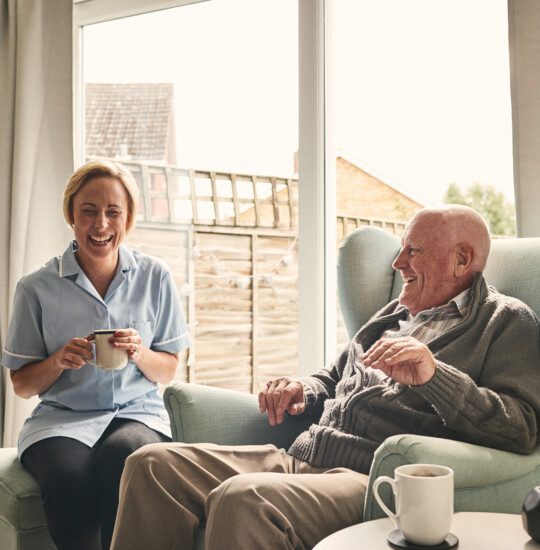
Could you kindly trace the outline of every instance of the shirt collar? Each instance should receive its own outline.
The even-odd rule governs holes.
[[[468,311],[470,302],[470,293],[471,287],[469,287],[443,305],[419,312],[417,315],[412,315],[405,306],[400,304],[396,310],[397,311],[406,310],[410,319],[414,319],[421,314],[425,315],[426,314],[433,315],[433,314],[443,310],[456,309],[460,313],[462,317],[465,317]]]
[[[119,270],[123,271],[127,271],[133,268],[137,268],[137,262],[132,250],[127,247],[123,245],[120,245],[119,250]]]
[[[468,311],[470,302],[470,292],[471,288],[468,288],[449,301],[449,304],[453,303],[464,318]]]
[[[69,245],[63,255],[61,256],[59,266],[59,277],[67,277],[77,275],[81,272],[81,268],[78,263],[75,257],[75,253],[77,249],[77,243],[74,239]],[[119,264],[117,272],[122,271],[124,272],[137,267],[137,262],[133,253],[131,250],[123,245],[119,246]]]

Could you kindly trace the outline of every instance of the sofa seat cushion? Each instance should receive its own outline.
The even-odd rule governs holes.
[[[39,486],[35,480],[23,467],[18,458],[16,448],[0,448],[0,520],[5,522],[12,526],[15,530],[20,531],[46,527],[46,520],[42,504]]]

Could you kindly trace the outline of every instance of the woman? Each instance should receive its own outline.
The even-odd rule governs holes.
[[[13,313],[2,363],[11,370],[11,377],[16,395],[27,398],[38,394],[42,401],[26,421],[19,437],[19,454],[22,463],[39,483],[50,533],[58,549],[109,549],[117,506],[119,482],[126,456],[147,443],[170,441],[171,428],[156,384],[169,382],[175,375],[179,352],[191,344],[184,317],[171,274],[160,261],[121,245],[125,236],[135,223],[138,191],[132,175],[124,168],[107,161],[93,161],[82,166],[71,176],[64,193],[64,216],[74,232],[75,239],[63,254],[20,280],[16,290]],[[92,334],[95,329],[118,328],[109,341],[115,348],[126,350],[129,360],[126,367],[118,371],[102,370],[93,363]]]

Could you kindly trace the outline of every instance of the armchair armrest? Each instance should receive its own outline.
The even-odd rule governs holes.
[[[266,444],[271,443],[280,448],[288,448],[298,434],[305,430],[311,423],[308,418],[287,416],[282,424],[275,426],[270,425],[266,414],[259,414],[257,396],[236,391],[189,383],[184,384],[176,383],[166,388],[164,394],[164,402],[170,417],[173,440],[189,443],[206,442],[227,445]]]
[[[373,496],[372,489],[374,480],[381,475],[393,476],[394,469],[402,464],[423,463],[431,463],[444,465],[453,469],[455,477],[455,511],[484,511],[489,512],[520,513],[525,496],[533,487],[540,484],[540,452],[538,448],[533,455],[520,455],[452,440],[414,435],[397,435],[387,439],[376,451],[370,472],[364,511],[364,520],[376,519],[385,516]],[[383,491],[389,488],[384,484],[379,490],[387,505],[392,501],[391,491]]]

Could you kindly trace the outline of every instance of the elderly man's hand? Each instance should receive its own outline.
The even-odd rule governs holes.
[[[361,358],[365,366],[369,366],[380,370],[399,383],[413,386],[425,384],[433,377],[436,369],[436,362],[428,347],[412,336],[396,338],[383,338],[376,342]]]
[[[285,411],[292,415],[300,414],[305,408],[304,391],[302,383],[298,381],[294,381],[286,377],[280,377],[267,382],[265,389],[259,393],[259,409],[261,413],[267,412],[270,424],[273,425],[283,422]]]

